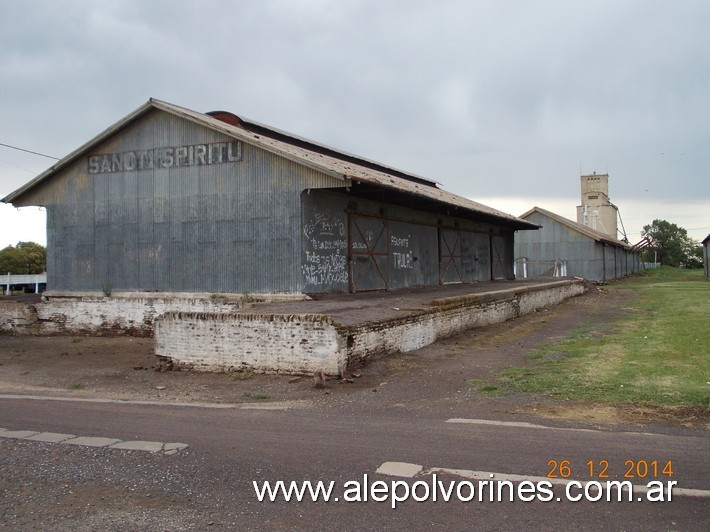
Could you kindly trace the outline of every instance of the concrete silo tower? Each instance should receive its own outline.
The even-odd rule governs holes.
[[[609,178],[608,174],[594,174],[581,176],[581,205],[577,206],[577,222],[596,230],[604,232],[614,238],[617,238],[617,230],[618,208],[609,201],[608,184]]]

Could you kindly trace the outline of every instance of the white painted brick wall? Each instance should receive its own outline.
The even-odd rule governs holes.
[[[357,364],[375,355],[414,350],[466,330],[508,320],[542,307],[558,303],[566,298],[585,293],[584,283],[563,281],[550,286],[513,289],[493,294],[479,294],[441,300],[437,307],[395,320],[367,323],[360,326],[340,326],[321,316],[307,315],[184,313],[169,313],[157,319],[155,324],[156,354],[169,358],[176,364],[204,371],[227,371],[246,368],[258,371],[306,374],[321,370],[330,375],[338,374],[349,365]]]
[[[535,290],[525,291],[520,294],[520,315],[529,313],[535,310],[559,303],[568,298],[583,294],[586,290],[584,283],[580,281],[571,283],[564,281],[555,284],[544,290]]]
[[[403,319],[396,322],[391,322],[386,326],[375,326],[368,324],[349,330],[348,334],[352,336],[351,347],[348,351],[349,364],[359,363],[375,355],[400,351],[405,352],[415,350],[432,343],[439,339],[450,337],[466,330],[512,319],[518,315],[516,299],[500,300],[487,303],[469,303],[446,309],[437,308],[426,314],[410,319]]]
[[[37,323],[37,316],[31,305],[24,303],[20,303],[9,301],[0,301],[0,332],[19,334],[32,334],[38,332]]]
[[[241,299],[228,299],[217,297],[181,297],[175,294],[163,297],[150,297],[134,295],[103,297],[98,296],[66,297],[51,297],[46,301],[35,304],[41,334],[129,335],[136,336],[153,336],[153,322],[157,316],[169,311],[228,312],[233,312],[241,307]]]
[[[319,370],[329,374],[339,374],[345,367],[345,351],[336,329],[327,317],[315,315],[243,314],[230,313],[226,314],[187,312],[170,312],[158,318],[155,323],[156,355],[168,358],[176,365],[200,371],[228,371],[248,369],[259,372],[280,372],[290,374],[311,374]]]

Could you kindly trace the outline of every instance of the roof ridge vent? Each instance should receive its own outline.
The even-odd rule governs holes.
[[[244,128],[244,124],[240,117],[230,112],[217,110],[205,113],[205,114],[223,122],[227,123],[231,125],[239,127]]]

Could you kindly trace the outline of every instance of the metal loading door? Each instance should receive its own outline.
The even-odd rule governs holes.
[[[491,235],[491,254],[492,276],[493,280],[500,279],[506,279],[505,256],[506,258],[505,249],[505,239],[503,236]]]
[[[442,284],[463,282],[461,248],[461,238],[458,230],[441,228],[440,231],[440,243],[439,247],[440,253],[440,283]]]
[[[388,289],[388,225],[386,219],[377,217],[349,214],[350,258],[350,292]]]

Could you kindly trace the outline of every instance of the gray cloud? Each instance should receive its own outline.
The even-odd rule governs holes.
[[[63,157],[152,96],[200,111],[225,109],[442,182],[447,189],[472,198],[495,195],[577,197],[579,172],[609,171],[613,197],[635,198],[645,193],[656,199],[695,199],[709,196],[710,48],[707,44],[710,4],[704,1],[471,1],[280,0],[178,2],[129,0],[111,2],[28,0],[3,2],[0,8],[0,73],[4,99],[0,111],[0,141]],[[47,166],[47,162],[0,149],[1,195],[12,191]]]

